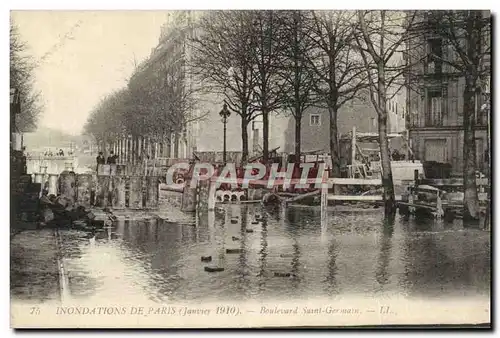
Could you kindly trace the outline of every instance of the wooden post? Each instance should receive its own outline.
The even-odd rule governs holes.
[[[149,176],[147,177],[146,178],[146,208],[151,209],[156,209],[158,206],[159,188],[158,177],[154,176]]]
[[[439,218],[443,217],[444,216],[444,212],[442,202],[441,195],[441,191],[438,191],[437,194],[436,209],[437,209],[436,213],[436,217]]]
[[[107,207],[109,204],[110,179],[112,177],[104,175],[99,175],[101,176],[97,176],[97,183],[95,201],[95,205],[99,207]]]
[[[51,195],[56,195],[57,197],[57,189],[58,175],[56,174],[49,174],[49,179],[48,177],[49,185],[49,189],[48,194]]]
[[[321,225],[324,226],[326,225],[328,220],[327,216],[328,198],[328,181],[329,179],[328,170],[325,168],[323,175],[323,177],[321,187],[321,196],[320,200],[321,206]]]
[[[130,138],[130,162],[133,164],[137,163],[135,161],[135,139],[133,135],[131,135]]]
[[[90,207],[91,203],[91,196],[92,174],[81,174],[76,177],[76,199],[77,203],[85,207]]]
[[[216,196],[216,182],[212,182],[212,180],[211,179],[209,184],[208,201],[208,211],[212,211],[215,210]]]
[[[142,156],[143,158],[142,150],[143,144],[142,137],[140,136],[138,136],[138,157],[140,162],[142,162]]]
[[[129,208],[134,209],[142,209],[143,207],[143,200],[142,196],[143,184],[143,177],[141,176],[130,176],[129,201]]]
[[[415,169],[414,172],[414,178],[416,188],[420,183],[419,180],[419,173],[418,169]]]
[[[76,175],[72,172],[64,172],[66,173],[62,173],[59,177],[60,180],[59,185],[59,189],[60,195],[61,195],[69,199],[73,202],[75,202],[76,198]]]
[[[353,126],[352,131],[352,136],[351,155],[351,165],[353,165],[353,167],[356,163],[356,144],[357,140],[356,135],[356,128],[357,127]]]
[[[185,178],[185,183],[182,198],[182,203],[181,210],[185,212],[192,212],[196,211],[197,191],[197,187],[193,183],[192,177],[193,175],[194,163],[190,163],[190,168],[188,173]],[[198,183],[198,180],[195,181]]]
[[[124,163],[125,162],[124,159],[124,151],[123,146],[124,146],[123,142],[123,138],[120,138],[119,143],[119,155],[120,163]]]
[[[125,207],[125,177],[121,176],[113,176],[112,178],[113,184],[112,203],[112,207],[115,209],[124,209]]]

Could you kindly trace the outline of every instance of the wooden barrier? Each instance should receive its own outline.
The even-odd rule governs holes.
[[[91,174],[81,174],[77,175],[76,186],[76,202],[81,205],[87,208],[91,206],[91,196],[93,188],[93,182]]]
[[[58,176],[60,175],[54,174],[49,174],[48,183],[49,181],[49,187],[48,194],[51,195],[51,194],[57,196],[58,192]]]
[[[76,176],[74,172],[65,172],[60,175],[59,176],[59,194],[67,198],[73,202],[71,203],[74,203],[76,199]]]
[[[112,207],[115,209],[124,209],[126,206],[126,182],[127,178],[126,177],[118,176],[113,176],[112,179],[113,192],[112,195]]]
[[[145,207],[148,209],[154,209],[158,207],[159,191],[159,186],[158,177],[154,176],[147,176],[145,180],[146,198],[146,203]]]
[[[129,176],[129,190],[128,188],[129,196],[129,200],[128,207],[131,209],[143,209],[143,176]]]
[[[97,176],[97,183],[95,197],[95,206],[101,207],[103,208],[107,207],[111,204],[110,201],[110,176]]]

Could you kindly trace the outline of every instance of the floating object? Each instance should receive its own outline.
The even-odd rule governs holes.
[[[210,267],[206,266],[205,268],[204,266],[204,270],[208,272],[219,272],[224,271],[224,268],[220,267]]]
[[[252,229],[246,229],[246,231],[245,229],[246,233],[252,233],[255,231]]]
[[[294,256],[291,254],[280,254],[280,257],[283,258],[290,258]]]
[[[236,219],[231,219],[231,224],[237,224],[238,222],[238,220]]]
[[[92,226],[98,228],[103,228],[105,224],[105,221],[103,220],[92,220],[91,223]]]
[[[226,253],[231,254],[241,253],[243,250],[239,248],[235,249],[226,249]]]
[[[257,221],[252,221],[251,224],[254,225],[259,224],[259,222]]]
[[[274,272],[274,276],[277,277],[294,277],[294,275],[290,273],[276,272]]]
[[[235,236],[232,236],[232,240],[235,241],[241,240],[237,237]]]
[[[212,256],[202,256],[201,259],[202,262],[211,262],[212,260]]]

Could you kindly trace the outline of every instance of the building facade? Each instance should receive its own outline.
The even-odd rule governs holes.
[[[408,44],[411,66],[408,75],[407,98],[407,108],[410,113],[408,124],[412,149],[417,159],[426,162],[436,162],[450,165],[453,174],[458,175],[462,173],[464,159],[463,155],[464,133],[463,128],[465,77],[450,64],[458,61],[458,56],[451,45],[445,43],[441,37],[430,30],[412,39]],[[488,149],[488,112],[480,109],[486,101],[482,95],[476,95],[476,126],[475,133],[476,143],[477,169],[484,172],[487,166],[486,159],[486,153]],[[489,57],[484,60],[489,64]],[[424,60],[418,63],[414,60]]]
[[[330,132],[329,113],[327,109],[311,108],[304,112],[301,123],[301,148],[302,152],[318,151],[325,152],[330,152],[330,147],[329,143],[330,137]],[[357,132],[378,132],[378,121],[377,114],[368,97],[366,100],[356,99],[348,102],[338,110],[337,125],[339,136],[344,135],[352,131],[354,126]],[[402,91],[388,102],[387,105],[389,121],[388,122],[388,129],[389,133],[401,133],[405,131],[406,110],[405,99],[405,93]],[[294,153],[295,141],[295,121],[293,117],[287,119],[287,127],[285,133],[285,152],[290,153]]]

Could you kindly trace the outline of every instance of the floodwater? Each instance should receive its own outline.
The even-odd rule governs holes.
[[[490,231],[464,227],[460,221],[449,223],[432,219],[418,222],[398,215],[394,224],[384,224],[382,209],[359,209],[355,211],[330,211],[328,222],[321,225],[319,208],[290,207],[285,211],[270,211],[258,205],[226,205],[212,213],[186,219],[181,222],[152,219],[139,221],[120,219],[111,227],[93,237],[81,232],[61,230],[63,259],[68,281],[66,293],[74,300],[99,300],[108,302],[128,300],[165,302],[278,299],[297,300],[319,297],[338,297],[361,295],[368,297],[400,296],[417,299],[427,298],[490,297]],[[225,268],[220,272],[205,272],[204,266]],[[201,262],[201,256],[212,256],[212,262]],[[226,249],[242,249],[235,253],[226,253]]]

